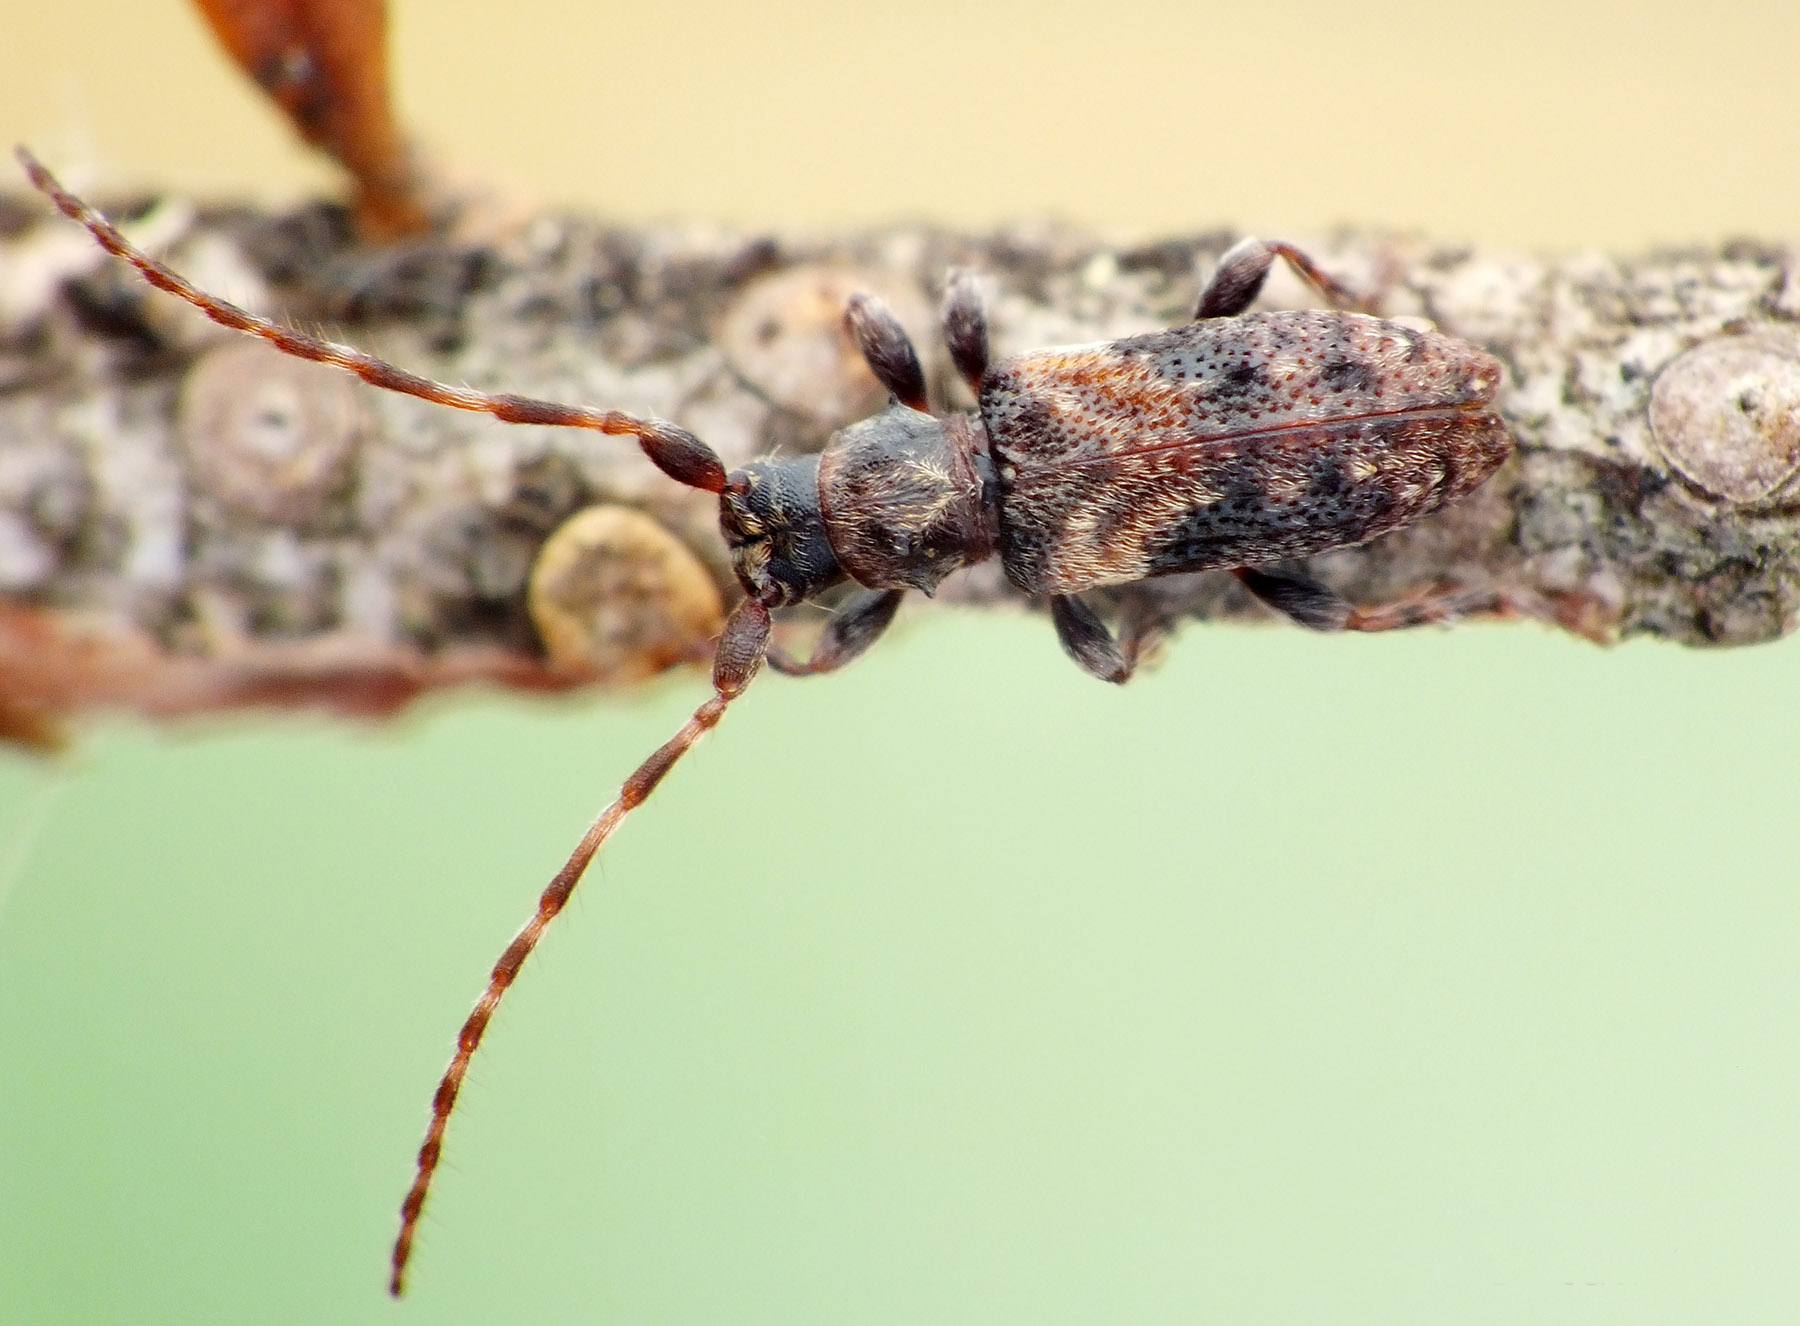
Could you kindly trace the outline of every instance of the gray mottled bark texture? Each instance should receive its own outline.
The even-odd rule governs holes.
[[[703,652],[717,593],[733,596],[712,499],[663,479],[628,439],[500,423],[398,397],[246,344],[142,284],[34,198],[15,193],[0,202],[0,712],[13,736],[36,737],[58,713],[100,703],[167,714],[256,702],[312,702],[382,713],[421,689],[477,677],[531,687],[627,679]],[[274,216],[161,199],[110,200],[134,237],[205,287],[444,380],[672,418],[706,439],[730,466],[767,451],[811,450],[882,397],[842,332],[842,299],[857,288],[885,295],[920,346],[937,399],[969,404],[942,350],[934,306],[950,266],[980,273],[998,354],[1137,333],[1184,321],[1229,232],[1129,244],[1043,225],[972,235],[918,227],[809,239],[682,229],[628,230],[549,215],[477,240],[431,240],[374,252],[354,246],[341,213],[324,204]],[[1494,587],[1599,640],[1647,633],[1683,643],[1754,643],[1790,630],[1800,595],[1800,285],[1793,250],[1754,242],[1625,257],[1482,252],[1393,235],[1351,233],[1311,240],[1313,255],[1355,287],[1378,291],[1385,315],[1424,318],[1497,354],[1509,370],[1502,401],[1518,453],[1474,498],[1411,529],[1314,559],[1312,571],[1362,604],[1452,585]],[[594,504],[638,509],[674,542],[614,533],[563,558],[587,579],[562,597],[583,622],[560,632],[527,609],[528,583],[552,532]],[[1224,575],[1154,581],[1154,607],[1171,618],[1269,617]],[[994,563],[954,576],[940,597],[988,605],[1017,600]],[[1286,276],[1271,281],[1264,306],[1315,302]],[[670,560],[703,568],[700,605]]]

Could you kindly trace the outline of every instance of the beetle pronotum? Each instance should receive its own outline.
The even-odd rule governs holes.
[[[1494,358],[1456,338],[1349,311],[1350,294],[1291,245],[1244,240],[1224,255],[1186,326],[1104,344],[1037,351],[990,364],[986,320],[972,280],[953,275],[942,315],[952,362],[979,402],[974,411],[937,417],[928,411],[924,373],[909,337],[880,301],[853,296],[845,316],[863,356],[893,399],[881,413],[836,432],[820,454],[766,458],[729,473],[709,446],[671,422],[435,383],[355,350],[281,326],[207,294],[142,252],[21,149],[19,156],[35,185],[153,285],[182,298],[222,325],[261,337],[287,353],[340,367],[376,386],[510,421],[576,427],[635,437],[650,460],[674,481],[719,495],[721,526],[743,596],[726,621],[713,654],[711,697],[626,779],[541,895],[535,913],[497,960],[438,1086],[392,1255],[391,1291],[397,1295],[458,1091],[497,1004],[609,835],[743,692],[764,662],[791,676],[832,672],[858,656],[886,629],[908,589],[931,593],[951,571],[997,556],[1017,589],[1046,600],[1061,644],[1084,670],[1109,682],[1127,681],[1157,623],[1152,615],[1126,612],[1117,637],[1079,595],[1178,572],[1229,569],[1257,599],[1311,629],[1381,631],[1507,605],[1494,591],[1449,595],[1384,608],[1360,609],[1288,562],[1395,530],[1473,491],[1506,459],[1512,445],[1494,403],[1502,372]],[[774,643],[773,613],[848,583],[860,587],[800,661]],[[1335,305],[1333,310],[1247,314],[1277,256]]]

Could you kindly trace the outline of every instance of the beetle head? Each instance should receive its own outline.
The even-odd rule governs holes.
[[[790,458],[768,458],[751,463],[729,475],[721,496],[721,527],[732,557],[734,570],[746,593],[771,607],[796,603],[811,597],[845,578],[827,538],[818,500],[818,455]]]

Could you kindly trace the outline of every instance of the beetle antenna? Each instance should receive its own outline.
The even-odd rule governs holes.
[[[487,987],[467,1017],[457,1037],[457,1046],[433,1096],[430,1122],[418,1153],[416,1175],[400,1209],[401,1222],[392,1253],[389,1292],[397,1298],[403,1292],[404,1274],[433,1175],[440,1162],[444,1135],[466,1073],[500,1000],[555,917],[562,911],[595,854],[632,809],[643,803],[678,760],[718,723],[731,701],[745,689],[762,662],[769,645],[771,621],[767,606],[752,598],[739,605],[722,631],[714,658],[713,696],[700,706],[676,734],[644,761],[624,782],[616,799],[602,811],[541,895],[535,913],[506,948],[490,973]]]
[[[722,492],[727,474],[718,456],[695,436],[667,421],[568,405],[511,394],[491,394],[437,382],[400,369],[362,351],[290,328],[202,291],[173,270],[135,247],[99,212],[67,190],[22,146],[16,154],[35,187],[48,196],[62,213],[86,227],[103,248],[132,265],[152,285],[182,299],[222,326],[260,337],[287,354],[345,369],[372,385],[454,408],[489,414],[505,422],[586,428],[609,434],[637,436],[644,452],[659,469],[680,483],[714,493]]]

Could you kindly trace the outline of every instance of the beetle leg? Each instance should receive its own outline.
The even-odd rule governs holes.
[[[1495,589],[1470,589],[1435,593],[1425,597],[1369,608],[1354,609],[1345,629],[1364,632],[1376,632],[1454,620],[1471,615],[1538,615],[1524,609],[1510,597]]]
[[[1238,568],[1233,573],[1254,597],[1303,626],[1320,631],[1336,631],[1346,629],[1356,610],[1347,600],[1324,584],[1308,576],[1292,571],[1275,572],[1256,568]]]
[[[1368,608],[1357,607],[1324,584],[1303,573],[1290,570],[1273,571],[1259,568],[1239,568],[1233,573],[1256,598],[1300,624],[1318,631],[1380,632],[1450,620],[1469,615],[1502,614],[1545,616],[1544,608],[1493,589],[1443,590],[1400,602]]]
[[[975,395],[979,397],[981,381],[989,364],[989,341],[987,321],[978,286],[970,272],[959,269],[951,272],[943,308],[944,333],[951,358],[958,372]]]
[[[1369,311],[1367,301],[1321,269],[1309,256],[1287,243],[1246,237],[1226,252],[1202,294],[1195,313],[1195,320],[1235,316],[1245,311],[1259,295],[1275,257],[1280,256],[1304,280],[1337,309]]]
[[[791,676],[810,676],[832,672],[847,664],[867,649],[890,624],[904,595],[904,590],[864,591],[852,600],[844,610],[830,620],[818,636],[808,659],[802,663],[773,644],[768,650],[767,661],[775,671]]]
[[[858,293],[849,298],[845,315],[847,324],[866,363],[882,384],[903,405],[922,412],[928,408],[923,370],[911,340],[885,301],[873,295]]]
[[[1119,684],[1128,680],[1136,669],[1139,648],[1145,633],[1134,618],[1128,625],[1123,640],[1116,639],[1096,614],[1075,595],[1055,595],[1050,598],[1051,615],[1061,644],[1067,653],[1085,670],[1099,679]]]
[[[1159,650],[1173,632],[1176,623],[1154,594],[1143,592],[1140,586],[1126,586],[1117,593],[1120,604],[1119,636],[1121,647],[1134,670]]]

